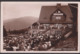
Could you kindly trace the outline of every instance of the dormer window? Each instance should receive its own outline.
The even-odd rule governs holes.
[[[65,13],[64,13],[59,9],[56,10],[56,11],[52,13],[51,18],[50,20],[53,21],[57,21],[55,22],[60,21],[58,22],[62,21],[65,21],[66,17]]]

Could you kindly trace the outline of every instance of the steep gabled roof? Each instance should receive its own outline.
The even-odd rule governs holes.
[[[57,10],[59,8],[62,12],[66,14],[66,21],[64,22],[59,22],[62,23],[72,23],[71,19],[69,18],[73,18],[70,7],[68,5],[66,6],[58,6],[60,7],[56,6],[42,6],[40,15],[39,20],[40,23],[57,23],[55,22],[50,22],[50,18],[51,14]]]

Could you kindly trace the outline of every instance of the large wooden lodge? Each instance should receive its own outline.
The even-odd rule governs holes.
[[[57,6],[42,6],[42,8],[41,8],[41,13],[40,13],[39,21],[38,22],[36,22],[34,24],[32,24],[32,26],[31,26],[29,31],[31,34],[37,34],[40,33],[40,32],[44,34],[54,34],[56,32],[58,35],[59,33],[65,33],[67,31],[67,33],[72,33],[72,29],[73,29],[73,20],[72,19],[73,19],[73,16],[70,7],[67,5],[66,6],[61,6],[61,4],[57,4]],[[68,29],[66,30],[66,29]],[[63,31],[65,31],[63,32]],[[68,30],[68,31],[67,30]]]

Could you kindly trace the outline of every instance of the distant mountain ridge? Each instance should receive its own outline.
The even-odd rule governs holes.
[[[3,24],[7,31],[10,30],[18,30],[26,28],[32,25],[33,23],[38,21],[38,18],[36,17],[28,16],[26,17],[22,17],[14,19],[5,20],[3,23]]]

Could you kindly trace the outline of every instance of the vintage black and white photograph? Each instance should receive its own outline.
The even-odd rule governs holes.
[[[57,51],[78,51],[78,3],[66,3],[62,2],[64,3],[46,2],[2,2],[2,11],[3,27],[2,25],[3,29],[3,33],[2,40],[3,41],[2,45],[3,51],[25,51],[23,52],[28,51],[54,51],[52,52]]]

